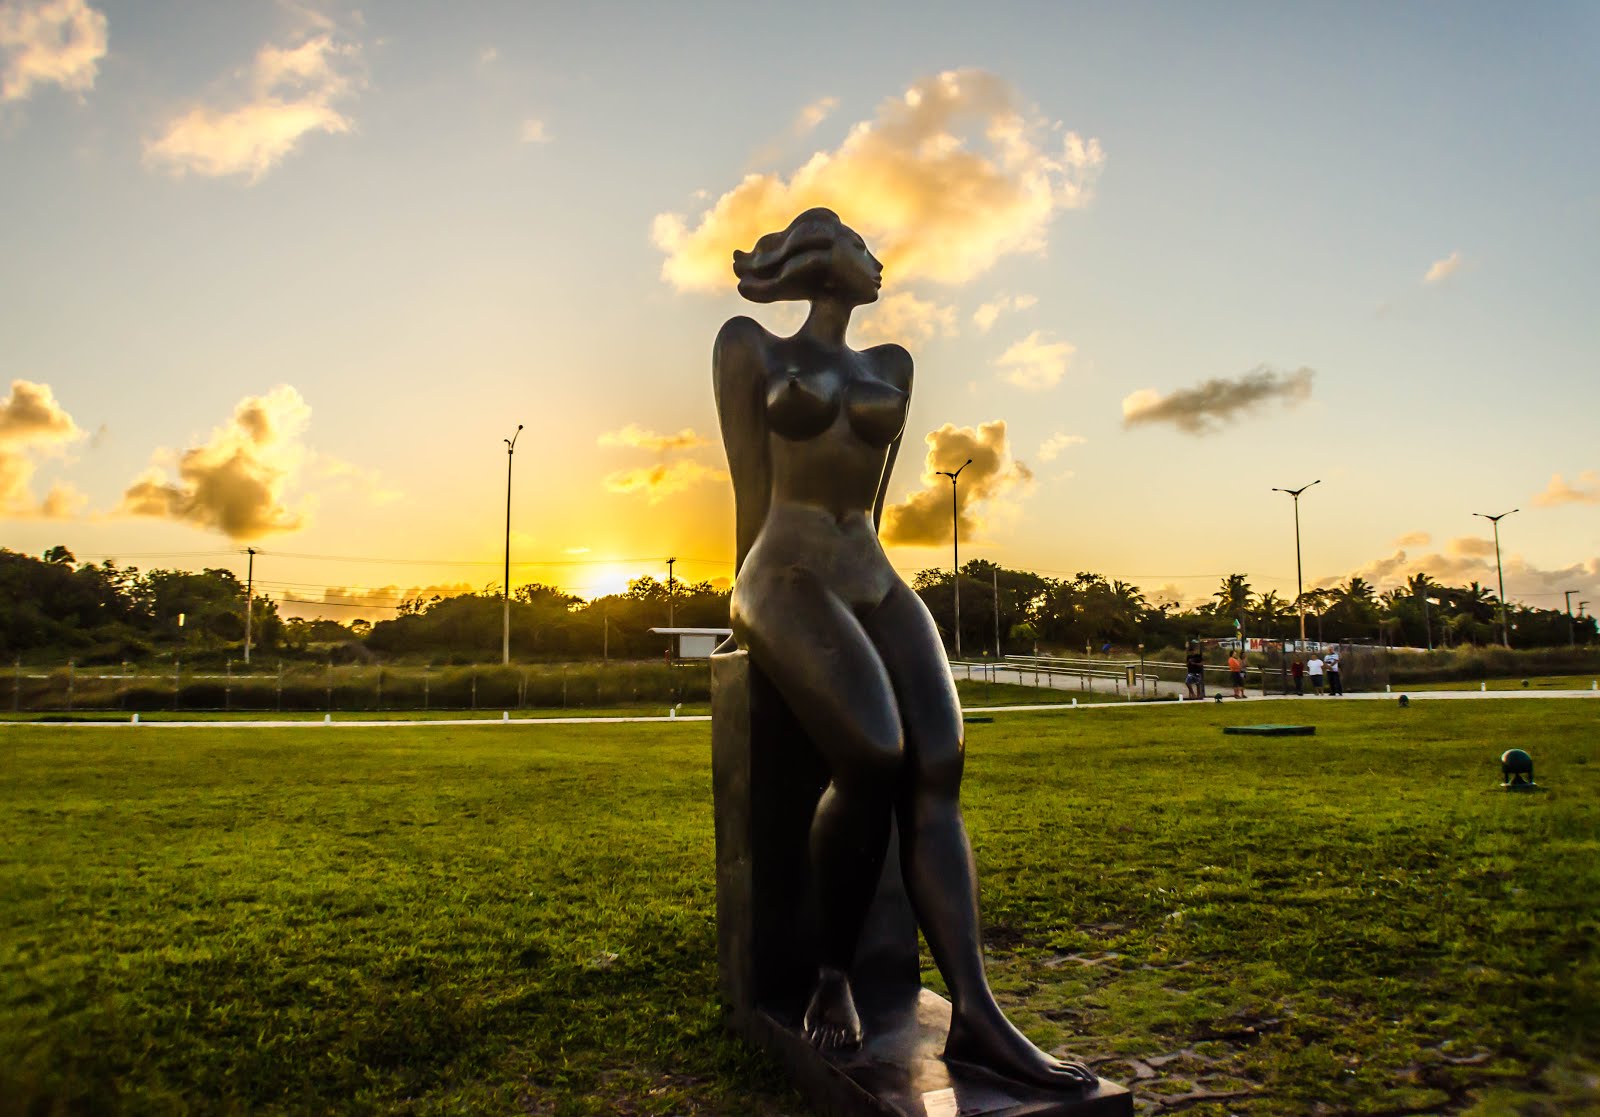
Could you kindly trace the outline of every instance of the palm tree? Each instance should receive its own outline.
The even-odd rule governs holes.
[[[1253,594],[1245,574],[1230,574],[1223,581],[1218,591],[1212,595],[1218,600],[1216,612],[1222,616],[1237,617],[1248,614]]]

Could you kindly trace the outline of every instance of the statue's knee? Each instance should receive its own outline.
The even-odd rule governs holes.
[[[881,789],[893,784],[899,777],[905,762],[904,740],[898,726],[859,726],[853,735],[846,771],[836,773],[836,779],[843,776],[843,781],[867,789]]]

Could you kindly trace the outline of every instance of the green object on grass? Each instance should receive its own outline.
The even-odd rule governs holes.
[[[1233,735],[1274,736],[1310,736],[1315,734],[1315,727],[1307,725],[1262,724],[1258,725],[1224,727],[1223,733]]]

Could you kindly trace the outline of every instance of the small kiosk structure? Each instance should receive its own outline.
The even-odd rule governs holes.
[[[656,627],[648,630],[652,633],[666,635],[673,639],[671,659],[709,659],[716,646],[731,634],[731,629],[702,627]]]

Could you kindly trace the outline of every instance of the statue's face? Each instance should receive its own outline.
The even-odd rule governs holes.
[[[866,247],[863,239],[828,210],[818,209],[804,212],[788,229],[760,238],[753,253],[735,252],[735,272],[740,278],[740,292],[754,301],[768,302],[792,299],[836,298],[857,305],[875,302],[881,285],[882,265]]]
[[[877,301],[882,282],[883,265],[872,255],[859,235],[841,224],[833,246],[831,265],[835,288],[856,306]]]
[[[840,298],[854,306],[876,302],[882,280],[882,265],[869,251],[860,235],[836,220],[820,218],[800,225],[791,232],[800,240],[797,248],[784,265],[784,273],[790,279],[795,296],[810,298],[828,296]]]

